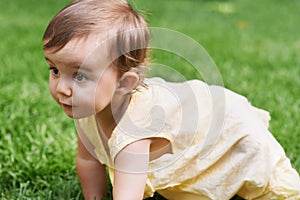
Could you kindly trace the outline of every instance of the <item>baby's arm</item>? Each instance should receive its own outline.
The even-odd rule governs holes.
[[[98,161],[90,154],[82,143],[80,138],[78,136],[78,147],[76,159],[76,167],[79,178],[82,188],[85,200],[99,200],[107,195],[107,188],[106,169],[104,165],[103,165]]]
[[[114,200],[142,200],[146,183],[148,165],[149,163],[149,155],[151,140],[149,139],[143,139],[128,145],[123,149],[120,152],[115,159],[115,172],[113,188],[113,194]]]

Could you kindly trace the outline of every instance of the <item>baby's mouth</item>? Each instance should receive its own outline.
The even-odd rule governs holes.
[[[60,104],[65,108],[71,109],[73,107],[70,105],[64,104]]]
[[[74,105],[61,102],[60,103],[60,104],[63,108],[68,109],[73,109],[77,106],[74,106]]]

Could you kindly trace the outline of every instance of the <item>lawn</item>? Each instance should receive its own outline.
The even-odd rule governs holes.
[[[143,10],[150,26],[168,28],[182,33],[198,42],[208,53],[217,65],[225,87],[244,95],[256,106],[268,110],[272,116],[270,130],[282,145],[296,170],[300,173],[300,125],[300,27],[298,26],[300,17],[300,2],[296,0],[283,1],[275,0],[254,0],[250,1],[238,0],[219,1],[207,0],[176,0],[170,1],[148,0],[135,0],[134,6]],[[0,0],[0,36],[1,40],[0,53],[0,199],[83,199],[75,169],[76,132],[73,120],[67,118],[63,112],[50,97],[47,84],[48,74],[48,67],[43,57],[41,39],[46,26],[53,15],[69,1],[65,0],[56,1],[52,0]],[[162,50],[153,50],[152,60],[171,68],[186,79],[199,78],[192,66],[179,56]]]

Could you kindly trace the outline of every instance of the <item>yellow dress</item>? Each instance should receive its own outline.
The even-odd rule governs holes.
[[[140,139],[157,137],[167,139],[171,145],[172,153],[168,153],[150,161],[144,197],[152,197],[155,191],[170,200],[203,200],[207,199],[220,200],[230,199],[236,194],[246,199],[259,199],[263,200],[278,199],[291,199],[296,200],[300,199],[300,181],[298,173],[292,167],[283,149],[268,130],[268,125],[270,118],[268,112],[254,107],[250,104],[246,98],[231,91],[218,86],[210,86],[198,80],[194,80],[181,83],[170,83],[158,78],[146,79],[147,88],[140,87],[132,96],[128,108],[109,139],[107,148],[103,145],[94,116],[77,120],[77,125],[84,132],[80,136],[87,149],[102,163],[110,167],[110,177],[113,181],[113,162],[116,155],[127,145]]]

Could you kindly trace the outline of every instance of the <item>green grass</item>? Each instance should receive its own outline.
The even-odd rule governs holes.
[[[83,199],[75,169],[76,133],[74,122],[66,117],[51,98],[47,88],[48,67],[43,59],[41,39],[45,28],[52,16],[68,2],[67,0],[53,1],[25,0],[1,0],[0,5],[0,110],[0,199]],[[158,1],[136,0],[136,6],[146,12],[150,26],[164,27],[179,31],[193,38],[203,46],[215,61],[222,76],[225,86],[248,97],[251,102],[256,106],[270,111],[272,118],[270,129],[282,145],[291,159],[293,165],[300,173],[300,127],[298,123],[300,119],[300,29],[298,25],[300,2],[296,0],[285,1],[273,0],[234,1],[188,0]],[[153,58],[156,62],[171,66],[181,74],[190,79],[197,77],[192,67],[180,58],[168,53],[160,51],[153,51]],[[162,199],[160,196],[152,199]]]

